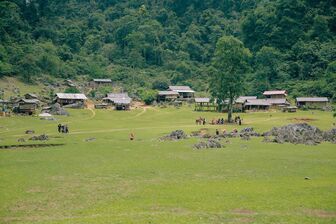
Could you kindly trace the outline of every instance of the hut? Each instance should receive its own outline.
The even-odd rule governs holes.
[[[111,86],[112,84],[112,80],[110,79],[93,79],[90,84],[90,86],[94,89],[96,89],[102,86]]]
[[[178,99],[193,99],[194,97],[194,95],[195,91],[193,90],[188,86],[169,86],[168,92],[169,91],[173,91],[178,93],[179,95]]]
[[[295,106],[286,106],[288,107],[283,107],[282,110],[284,112],[295,113],[297,111],[297,107]]]
[[[322,109],[328,105],[329,101],[327,97],[300,97],[296,98],[296,104],[298,108],[302,108],[317,109]]]
[[[209,98],[195,98],[195,111],[216,111],[217,109],[217,108],[216,104],[212,103],[211,103]]]
[[[271,106],[271,105],[267,100],[263,99],[247,99],[244,105],[244,110],[268,110]]]
[[[108,104],[111,105],[115,106],[115,109],[120,110],[128,110],[130,109],[130,105],[132,100],[128,95],[128,93],[109,93],[104,99],[103,97],[103,101]]]
[[[80,94],[62,93],[57,93],[55,98],[54,101],[62,106],[74,104],[83,105],[80,107],[84,107],[85,103],[87,99],[87,98],[84,94]]]
[[[272,90],[270,91],[265,91],[263,94],[265,98],[270,99],[286,99],[287,95],[287,91],[285,90]]]
[[[169,102],[174,101],[179,97],[179,93],[175,91],[159,91],[157,97],[157,101],[160,102],[167,102],[167,101]]]
[[[21,113],[30,115],[35,114],[37,109],[38,109],[40,101],[35,99],[20,99],[15,102],[14,112]]]
[[[287,100],[286,98],[267,98],[266,100],[269,104],[270,102],[271,108],[275,109],[279,109],[281,108],[290,106],[290,104]]]
[[[253,100],[257,99],[257,96],[242,96],[238,97],[235,101],[233,106],[234,108],[234,110],[242,112],[244,111],[244,106],[248,99],[249,100]]]

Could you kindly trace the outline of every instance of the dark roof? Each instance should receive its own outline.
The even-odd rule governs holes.
[[[22,98],[24,99],[20,99],[16,101],[16,103],[20,103],[21,102],[29,104],[38,104],[41,102],[39,100],[35,99],[26,99]]]
[[[192,90],[189,86],[169,86],[169,90],[183,93],[193,93],[196,91]]]
[[[300,102],[329,102],[328,98],[326,97],[299,97],[295,99],[297,100],[295,101]]]
[[[25,96],[27,95],[33,97],[33,98],[37,98],[39,97],[35,94],[31,93],[26,93]]]
[[[195,102],[198,103],[209,103],[210,102],[210,98],[195,98]]]
[[[265,95],[286,95],[287,93],[287,91],[285,90],[273,90],[269,91],[266,91],[262,94]]]

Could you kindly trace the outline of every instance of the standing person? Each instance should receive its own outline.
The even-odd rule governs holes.
[[[60,134],[61,130],[62,125],[60,124],[58,124],[58,131]]]
[[[67,124],[65,127],[65,133],[69,133],[69,129]]]
[[[240,127],[242,124],[242,120],[240,119],[238,120]]]
[[[216,134],[218,137],[219,133],[219,130],[217,128],[216,130]]]
[[[134,133],[130,133],[129,137],[132,142],[135,138],[135,137]]]
[[[206,118],[203,118],[203,125],[207,124],[206,123]]]

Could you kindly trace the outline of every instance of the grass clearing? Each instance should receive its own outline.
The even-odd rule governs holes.
[[[51,138],[47,144],[66,144],[62,146],[28,149],[0,150],[0,220],[4,223],[193,223],[336,223],[336,155],[335,146],[329,143],[313,146],[263,143],[261,138],[253,138],[250,142],[233,139],[221,150],[193,150],[191,146],[200,140],[195,138],[174,142],[159,142],[158,138],[176,129],[181,129],[189,133],[207,127],[213,134],[216,128],[229,130],[250,126],[254,127],[258,132],[266,131],[273,127],[295,122],[303,122],[302,119],[324,130],[330,129],[335,121],[330,112],[309,111],[294,113],[258,113],[242,114],[244,126],[238,127],[233,125],[215,126],[196,126],[193,121],[201,115],[210,120],[223,114],[194,112],[189,106],[179,109],[171,108],[161,109],[151,108],[123,112],[107,110],[70,110],[71,117],[57,117],[60,121],[44,121],[34,117],[22,117],[0,118],[0,145],[18,144],[17,138],[28,138],[24,130],[33,129],[38,134],[47,133]],[[62,135],[57,133],[58,122],[69,124],[70,135]],[[129,132],[134,132],[137,139],[131,143],[128,139]],[[89,138],[95,138],[95,141],[85,142]],[[307,175],[312,180],[304,180]]]

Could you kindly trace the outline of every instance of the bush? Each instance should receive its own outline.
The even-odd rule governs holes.
[[[148,105],[152,104],[155,100],[157,95],[157,91],[153,90],[140,89],[138,92],[138,94],[142,101],[144,101],[146,105]]]
[[[64,90],[66,91],[63,92],[68,93],[80,93],[80,91],[75,87],[70,87]]]

